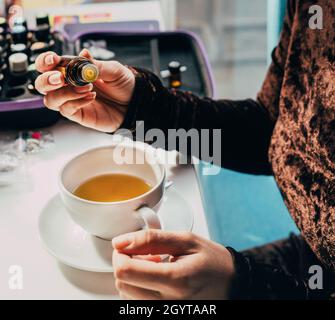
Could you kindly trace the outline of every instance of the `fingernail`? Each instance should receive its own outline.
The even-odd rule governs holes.
[[[76,91],[79,92],[80,92],[84,93],[92,90],[93,89],[93,85],[91,83],[83,87],[76,87]]]
[[[90,92],[86,95],[85,95],[83,99],[88,100],[94,99],[96,96],[96,92]]]
[[[45,63],[48,65],[53,65],[54,63],[54,55],[47,55],[45,58]]]
[[[61,73],[57,72],[58,73],[55,73],[49,76],[48,80],[50,84],[56,85],[61,83],[62,82],[61,77]]]
[[[117,249],[121,249],[126,247],[130,245],[128,244],[131,244],[132,240],[131,236],[127,234],[123,235],[121,235],[117,237],[113,238],[112,243],[113,247]]]
[[[90,53],[85,47],[84,50],[83,48],[79,54],[79,56],[81,56],[85,54],[88,55],[90,55]]]

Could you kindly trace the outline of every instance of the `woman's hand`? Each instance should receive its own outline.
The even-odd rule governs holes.
[[[89,84],[83,87],[73,87],[65,84],[64,78],[61,72],[53,69],[55,69],[60,60],[60,56],[53,52],[42,53],[36,60],[36,67],[38,71],[43,73],[36,80],[35,85],[36,89],[41,93],[45,95],[44,100],[45,105],[50,109],[58,111],[64,116],[71,120],[79,123],[84,126],[105,132],[113,132],[118,129],[124,119],[128,104],[133,94],[135,83],[135,77],[131,70],[116,61],[101,61],[93,60],[88,51],[85,48],[79,55],[92,59],[99,70],[99,78],[93,84]]]
[[[234,273],[233,261],[230,253],[225,247],[213,242],[199,237],[191,233],[175,232],[166,232],[159,230],[144,230],[116,237],[112,242],[114,249],[113,261],[114,273],[116,280],[116,287],[119,291],[122,298],[129,299],[228,299],[230,286]],[[171,256],[169,262],[156,262],[159,254],[167,254]],[[143,257],[150,254],[147,259]]]

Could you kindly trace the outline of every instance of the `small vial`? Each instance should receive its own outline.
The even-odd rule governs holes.
[[[24,53],[14,53],[9,56],[9,63],[10,71],[14,74],[24,74],[27,72],[28,66],[28,58],[26,54]]]
[[[99,72],[97,67],[88,59],[84,57],[74,56],[62,56],[57,68],[64,75],[65,81],[69,84],[73,86],[83,86],[95,81],[98,77]]]
[[[42,25],[38,25],[35,31],[35,36],[37,41],[47,42],[49,41],[51,37],[50,32],[50,27],[48,24],[44,24]]]
[[[9,56],[8,60],[9,64],[10,76],[10,81],[11,85],[16,86],[21,85],[25,83],[27,79],[28,60],[28,56],[24,53],[14,53]]]
[[[170,87],[173,88],[180,88],[182,84],[181,79],[181,64],[177,61],[171,61],[168,66],[168,67],[170,74],[169,79]]]
[[[12,39],[14,44],[18,43],[22,43],[27,44],[28,39],[27,34],[28,33],[26,28],[22,25],[15,25],[12,29],[11,35],[12,33]]]

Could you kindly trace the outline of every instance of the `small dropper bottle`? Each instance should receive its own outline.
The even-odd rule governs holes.
[[[180,88],[182,84],[181,77],[181,64],[177,61],[171,61],[168,66],[168,68],[170,72],[169,80],[170,88]]]
[[[65,81],[69,84],[73,86],[83,86],[93,82],[97,80],[99,72],[97,67],[92,63],[92,61],[84,57],[74,56],[62,56],[57,68],[64,75]]]

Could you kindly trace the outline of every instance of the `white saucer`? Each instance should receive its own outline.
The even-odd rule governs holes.
[[[89,234],[79,226],[73,222],[63,205],[60,197],[56,194],[48,203],[41,213],[39,219],[39,233],[41,241],[48,252],[66,265],[83,270],[97,272],[113,272],[112,261],[112,249],[111,242],[96,237]],[[183,197],[172,187],[166,191],[165,197],[158,214],[164,225],[166,231],[191,231],[193,224],[193,214],[191,208]]]

